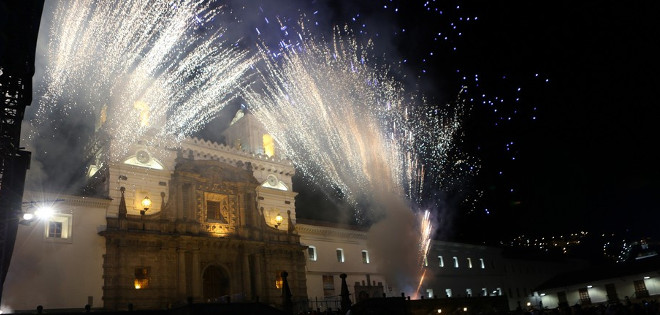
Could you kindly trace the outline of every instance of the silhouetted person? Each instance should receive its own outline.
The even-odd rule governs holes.
[[[288,272],[284,271],[281,274],[281,275],[283,282],[282,292],[283,302],[284,311],[288,314],[292,314],[293,309],[292,294],[290,290],[287,278],[288,276]]]
[[[351,302],[350,300],[348,287],[346,281],[346,279],[347,275],[343,273],[341,275],[340,273],[341,283],[341,312],[342,314],[346,314],[346,313],[351,306]]]

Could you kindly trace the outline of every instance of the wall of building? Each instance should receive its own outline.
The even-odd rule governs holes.
[[[383,275],[378,272],[378,259],[371,256],[367,243],[366,231],[309,224],[303,224],[299,222],[296,226],[296,230],[300,235],[301,245],[306,246],[311,246],[315,249],[316,257],[311,257],[308,249],[305,253],[306,263],[307,295],[313,306],[318,301],[337,301],[341,292],[341,274],[347,274],[346,281],[352,302],[356,301],[355,283],[367,285],[369,280],[372,286],[378,286],[379,283],[383,285],[386,294],[398,296],[398,293],[388,291],[388,285]],[[324,291],[324,276],[331,277],[333,281],[330,287],[326,286]],[[343,262],[338,260],[337,249],[343,249]],[[363,260],[363,251],[367,251],[368,263]]]
[[[35,310],[39,304],[48,309],[65,308],[83,308],[87,303],[96,308],[102,306],[103,285],[102,270],[103,256],[105,252],[105,240],[97,233],[105,228],[105,213],[110,200],[57,195],[45,195],[41,193],[26,192],[24,196],[25,212],[34,212],[41,204],[51,204],[56,215],[66,215],[71,221],[71,231],[67,238],[50,238],[46,236],[48,219],[37,219],[20,225],[8,274],[4,286],[2,305],[3,312],[19,310]]]
[[[640,299],[645,299],[636,297],[634,281],[644,281],[646,288],[651,299],[656,299],[660,294],[660,278],[651,274],[658,274],[655,272],[608,279],[603,279],[586,283],[577,283],[567,287],[544,290],[535,294],[531,299],[533,301],[541,300],[544,307],[553,308],[559,307],[558,292],[565,292],[568,305],[571,306],[578,304],[583,304],[580,300],[579,290],[586,288],[592,304],[608,303],[608,298],[606,288],[606,284],[614,284],[619,301],[624,302],[627,296],[631,300]],[[533,304],[538,306],[538,302]]]
[[[506,296],[511,310],[516,309],[520,305],[524,308],[528,302],[537,305],[550,296],[541,297],[532,290],[556,274],[582,266],[572,262],[514,259],[503,256],[501,249],[477,245],[438,241],[433,241],[427,257],[424,280],[418,293],[424,297],[451,298],[486,296]],[[367,245],[367,231],[353,227],[341,226],[324,226],[313,221],[299,220],[296,229],[301,236],[301,243],[305,246],[314,246],[316,253],[315,261],[306,251],[307,265],[307,291],[310,301],[338,298],[334,296],[328,296],[324,290],[323,275],[332,275],[334,282],[334,294],[339,295],[341,281],[338,274],[345,273],[353,302],[357,294],[354,289],[355,282],[362,282],[369,278],[374,286],[382,282],[386,296],[399,296],[403,293],[414,298],[416,294],[409,288],[398,288],[389,283],[378,267],[379,258],[370,255],[370,262],[366,265],[362,260],[362,251],[371,252]],[[336,251],[340,247],[344,252],[344,262],[339,262]]]

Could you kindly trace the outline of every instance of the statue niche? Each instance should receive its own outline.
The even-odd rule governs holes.
[[[250,171],[217,161],[209,160],[188,160],[179,164],[175,171],[178,183],[190,183],[194,190],[195,202],[195,212],[194,216],[207,233],[217,236],[225,236],[236,234],[241,227],[253,224],[257,214],[256,207],[253,202],[256,188],[259,184]]]

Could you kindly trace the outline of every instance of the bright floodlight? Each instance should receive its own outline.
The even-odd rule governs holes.
[[[24,213],[22,217],[22,219],[28,221],[34,219],[34,214],[30,213]]]
[[[52,207],[48,206],[42,206],[37,209],[34,214],[40,219],[46,219],[50,218],[53,214],[54,213],[54,209]]]

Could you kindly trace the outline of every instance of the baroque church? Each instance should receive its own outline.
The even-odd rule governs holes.
[[[240,111],[223,135],[232,146],[228,146],[194,138],[185,139],[177,148],[152,146],[145,140],[131,145],[126,156],[113,159],[109,151],[118,142],[99,127],[89,148],[88,183],[82,195],[77,197],[52,196],[48,200],[27,192],[26,199],[36,208],[24,210],[38,212],[37,207],[50,202],[55,213],[44,222],[29,222],[29,227],[42,224],[48,247],[77,248],[62,263],[72,266],[79,260],[98,265],[94,273],[79,274],[98,287],[88,293],[89,304],[106,309],[126,309],[130,303],[140,309],[160,309],[191,299],[196,302],[207,302],[233,298],[244,301],[259,301],[274,305],[281,305],[282,272],[286,271],[288,283],[293,296],[297,298],[306,297],[305,252],[298,234],[294,232],[296,194],[291,190],[294,171],[291,161],[276,156],[273,141],[253,117]],[[89,235],[76,231],[78,225],[98,224],[96,233]],[[96,206],[105,219],[86,220]],[[105,244],[84,244],[78,240],[91,237]],[[20,269],[21,248],[18,244],[19,249],[12,265]],[[8,293],[5,302],[11,303],[13,293]],[[52,298],[56,305],[67,299]],[[78,210],[71,203],[84,203]],[[89,205],[90,200],[97,200],[96,205]],[[99,289],[101,295],[91,294]],[[94,245],[102,245],[99,252]],[[71,286],[76,286],[72,276]],[[63,304],[54,307],[70,307]]]
[[[294,309],[298,311],[340,308],[340,293],[343,281],[348,285],[351,303],[372,297],[398,297],[402,294],[415,297],[442,298],[481,296],[507,296],[511,309],[540,295],[532,289],[551,276],[576,265],[511,259],[503,256],[500,249],[478,245],[433,241],[423,267],[428,269],[428,279],[413,293],[414,288],[398,287],[378,266],[394,257],[376,257],[369,247],[368,228],[297,218],[292,178],[295,172],[292,162],[280,155],[272,138],[251,113],[240,110],[222,134],[224,144],[197,138],[187,138],[174,145],[157,145],[144,139],[126,147],[99,125],[88,149],[87,184],[80,196],[28,191],[24,195],[24,217],[19,228],[2,300],[2,312],[33,310],[39,305],[47,309],[82,309],[86,306],[102,310],[165,309],[188,303],[256,302],[284,308],[283,285],[288,284]]]

